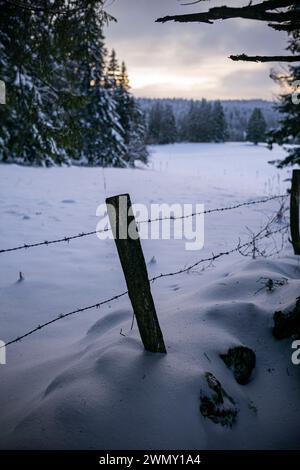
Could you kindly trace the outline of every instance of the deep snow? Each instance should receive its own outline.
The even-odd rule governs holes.
[[[7,349],[7,365],[0,367],[1,380],[0,395],[0,448],[121,448],[125,449],[283,448],[299,448],[299,367],[291,363],[291,340],[277,341],[271,335],[273,311],[292,306],[299,295],[299,262],[289,246],[278,258],[253,260],[235,255],[220,260],[203,272],[199,269],[189,273],[157,282],[151,287],[168,350],[166,358],[144,353],[136,326],[130,331],[132,313],[127,297],[105,307],[63,320]],[[96,208],[107,196],[129,192],[134,203],[204,203],[206,208],[220,207],[285,192],[290,171],[279,171],[266,163],[283,155],[278,147],[271,153],[263,147],[244,144],[182,144],[152,148],[153,155],[148,169],[129,170],[80,168],[58,168],[46,169],[0,165],[0,210],[1,216],[0,249],[96,229]],[[126,289],[113,240],[100,241],[94,236],[67,243],[0,255],[1,340],[6,341],[59,314],[108,298]],[[257,230],[278,207],[277,201],[205,217],[205,248],[199,252],[184,251],[184,240],[142,241],[150,276],[180,268],[204,256],[235,246],[239,237],[248,240],[247,226]],[[212,372],[236,401],[240,411],[234,428],[224,428],[203,418],[199,411],[199,396],[205,371]],[[250,384],[239,386],[219,356],[232,346],[241,344],[253,348],[257,356],[257,365]],[[288,278],[288,283],[271,293],[261,290],[261,277]],[[24,276],[24,282],[17,282],[20,270]],[[148,263],[154,255],[156,263]]]

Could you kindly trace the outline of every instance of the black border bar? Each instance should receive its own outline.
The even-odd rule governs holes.
[[[172,464],[172,466],[193,466],[193,468],[208,467],[211,465],[229,465],[232,467],[246,465],[263,464],[287,466],[288,464],[299,465],[300,459],[300,450],[283,451],[277,450],[271,451],[257,450],[236,451],[232,450],[200,451],[182,451],[178,450],[162,451],[158,450],[132,451],[74,450],[47,450],[43,451],[39,450],[35,451],[31,450],[4,450],[0,452],[0,466],[5,464],[22,466],[27,468],[28,464],[32,469],[35,465],[51,467],[58,464],[63,466],[72,464],[90,468],[104,468],[104,465],[100,464],[101,459],[109,459],[109,467],[126,468],[134,469],[143,467],[146,468],[158,466],[158,459],[162,459],[159,464],[168,467]],[[127,466],[124,457],[132,458],[131,465]],[[175,465],[173,457],[179,456]]]

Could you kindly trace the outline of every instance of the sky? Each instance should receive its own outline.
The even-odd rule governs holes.
[[[263,64],[234,62],[227,58],[231,54],[246,53],[250,55],[276,55],[284,53],[286,45],[286,34],[274,31],[263,23],[243,19],[220,21],[210,25],[199,23],[155,23],[156,18],[170,14],[187,13],[203,11],[212,6],[227,4],[231,6],[237,6],[249,3],[249,0],[217,0],[190,6],[182,6],[183,0],[107,0],[106,10],[117,18],[117,23],[112,22],[105,29],[107,47],[115,49],[120,60],[124,60],[127,65],[133,93],[139,97],[165,97],[221,99],[252,99],[256,98],[273,99],[279,91],[277,86],[269,77],[271,67],[279,68],[279,64]]]

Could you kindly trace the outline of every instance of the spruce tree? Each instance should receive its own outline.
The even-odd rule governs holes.
[[[115,102],[110,89],[105,86],[105,67],[106,53],[102,31],[103,25],[103,0],[45,0],[37,9],[35,2],[29,1],[25,9],[17,3],[0,0],[1,17],[0,42],[1,57],[0,62],[0,79],[5,81],[7,88],[7,104],[0,108],[1,127],[0,132],[0,159],[7,162],[12,161],[25,164],[46,165],[68,163],[73,160],[79,164],[125,166],[126,147],[124,143]]]
[[[162,117],[162,107],[160,103],[161,102],[155,102],[153,106],[151,108],[149,114],[148,122],[147,137],[147,143],[150,144],[159,144],[160,138],[160,133]]]
[[[147,163],[148,153],[146,146],[146,128],[143,113],[134,97],[130,92],[130,84],[126,66],[123,61],[120,68],[115,51],[113,50],[110,55],[107,70],[107,83],[112,95],[115,104],[118,117],[118,121],[120,128],[120,135],[122,139],[124,147],[124,161],[132,167],[137,159]]]
[[[288,73],[286,74],[273,74],[273,78],[289,90],[280,96],[280,102],[276,107],[281,115],[280,123],[278,128],[273,130],[269,134],[270,149],[274,143],[281,145],[287,144],[300,144],[300,113],[299,94],[297,94],[297,88],[299,91],[300,77],[300,66],[289,66]],[[292,165],[300,165],[300,149],[299,145],[295,145],[287,149],[287,155],[283,160],[275,162],[279,168]],[[293,54],[300,54],[300,30],[295,30],[291,36],[288,48]],[[295,94],[290,93],[292,89]]]
[[[253,111],[248,123],[247,130],[247,140],[254,143],[256,145],[260,142],[261,142],[265,141],[266,133],[266,122],[260,108],[255,108]]]
[[[190,109],[185,119],[185,122],[183,126],[184,131],[184,140],[191,142],[209,142],[213,140],[213,134],[212,109],[211,103],[207,102],[207,100],[203,99],[199,102],[192,101],[191,104]]]
[[[125,64],[123,61],[121,68],[120,68],[117,60],[115,51],[113,50],[109,59],[107,73],[108,87],[110,88],[116,107],[122,136],[125,146],[128,146],[130,139],[131,126],[132,98],[129,92],[129,81]]]
[[[186,142],[195,142],[196,140],[196,134],[197,112],[197,103],[193,100],[191,100],[189,109],[187,113],[184,117],[181,123],[181,139]]]
[[[177,139],[177,125],[175,116],[171,105],[158,102],[156,102],[152,107],[150,111],[148,123],[148,135],[147,139],[148,143],[153,144],[168,144],[175,143]]]
[[[129,136],[127,146],[127,150],[126,154],[125,159],[131,166],[134,166],[135,161],[139,160],[143,162],[143,163],[147,163],[149,154],[146,145],[146,127],[145,118],[144,114],[138,105],[134,97],[130,95],[130,126],[128,134]]]
[[[58,76],[58,70],[55,60],[51,33],[53,17],[47,10],[32,11],[29,9],[23,10],[16,4],[0,0],[1,19],[0,36],[0,49],[4,53],[0,61],[0,78],[5,81],[7,90],[7,104],[0,108],[1,127],[0,132],[0,160],[7,162],[13,161],[29,165],[51,165],[55,163],[68,163],[69,159],[62,145],[61,137],[64,132],[63,113],[57,93],[53,86]]]
[[[112,87],[116,87],[120,84],[121,74],[120,68],[119,65],[117,58],[116,52],[113,48],[109,56],[107,68],[106,77],[108,81],[111,85]]]
[[[68,31],[69,35],[72,34],[72,46],[69,71],[72,67],[73,72],[70,77],[77,100],[77,106],[72,107],[71,114],[78,127],[78,146],[74,158],[80,164],[122,167],[126,166],[124,158],[126,151],[122,136],[122,129],[119,123],[119,117],[110,86],[105,86],[106,80],[106,52],[102,30],[102,21],[97,13],[98,7],[98,0],[91,0],[83,11],[79,11],[73,31]]]
[[[130,86],[129,79],[125,62],[122,62],[118,86],[116,90],[117,94],[116,97],[118,113],[120,117],[120,121],[124,134],[124,139],[126,147],[126,151],[125,160],[132,166],[134,166],[135,161],[139,160],[146,164],[149,156],[146,144],[146,128],[145,117],[135,98],[130,92]]]
[[[223,142],[227,139],[228,133],[228,129],[223,107],[220,101],[216,101],[213,106],[212,113],[212,123],[213,131],[212,129],[213,136],[213,140],[216,142]]]
[[[160,139],[160,143],[165,144],[171,144],[176,142],[177,138],[177,126],[175,116],[171,105],[167,104],[163,107],[162,112],[161,120]]]
[[[211,142],[214,137],[214,127],[212,109],[212,104],[205,99],[201,99],[201,104],[199,110],[198,133],[198,138],[200,142]]]

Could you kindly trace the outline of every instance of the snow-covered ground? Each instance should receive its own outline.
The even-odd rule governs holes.
[[[7,348],[7,365],[0,365],[0,448],[190,449],[235,448],[299,448],[300,418],[299,406],[300,368],[291,363],[291,340],[277,341],[272,336],[273,312],[293,306],[300,289],[298,259],[288,247],[275,259],[242,258],[237,254],[221,259],[204,271],[200,267],[189,273],[153,283],[152,290],[168,351],[166,356],[152,355],[143,351],[136,324],[131,332],[132,311],[127,297],[98,309],[65,319]],[[183,144],[153,148],[149,167],[135,170],[82,168],[25,168],[14,165],[0,166],[0,210],[1,216],[0,249],[37,241],[47,240],[96,229],[96,208],[107,196],[128,192],[135,203],[204,203],[206,208],[221,207],[285,192],[291,171],[279,171],[266,162],[283,156],[283,151],[277,147],[272,153],[262,146],[242,144]],[[109,298],[126,289],[114,242],[92,236],[66,243],[0,255],[0,339],[5,342],[60,314]],[[278,200],[265,204],[205,216],[205,247],[199,252],[186,252],[183,240],[148,240],[142,242],[150,276],[179,269],[203,257],[235,246],[239,238],[248,241],[247,226],[256,231],[278,208]],[[198,400],[206,371],[213,373],[236,403],[239,410],[237,420],[232,428],[215,424],[200,414]],[[218,355],[237,345],[246,345],[256,352],[257,364],[249,385],[239,385]],[[288,282],[271,293],[262,288],[261,277],[276,279],[288,278]],[[18,283],[20,270],[25,280]]]

